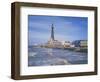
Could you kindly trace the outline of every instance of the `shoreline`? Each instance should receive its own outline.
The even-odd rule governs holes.
[[[61,49],[73,51],[78,52],[82,52],[87,53],[88,52],[87,47],[72,47],[74,48],[70,47],[65,48],[61,47],[62,48],[53,47],[41,46],[30,46],[34,48],[34,47],[37,48],[35,47],[40,48],[44,48],[57,49]]]

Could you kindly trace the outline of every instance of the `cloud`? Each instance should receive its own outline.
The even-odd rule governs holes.
[[[55,39],[63,41],[64,40],[69,40],[67,41],[78,39],[82,39],[87,38],[87,22],[85,19],[83,22],[80,20],[84,18],[75,18],[75,17],[73,18],[67,17],[51,16],[32,16],[30,18],[29,16],[28,27],[29,32],[28,30],[29,36],[29,44],[32,44],[38,42],[36,43],[41,43],[46,42],[50,39],[51,27],[52,23],[54,24],[55,38]]]

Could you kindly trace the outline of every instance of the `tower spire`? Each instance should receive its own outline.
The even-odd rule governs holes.
[[[54,40],[54,27],[52,23],[51,30],[51,39]]]

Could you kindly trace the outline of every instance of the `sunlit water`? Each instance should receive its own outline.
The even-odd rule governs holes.
[[[65,49],[58,49],[44,48],[39,48],[29,47],[28,54],[28,66],[42,66],[57,65],[65,65],[80,64],[87,64],[88,62],[87,63],[88,56],[87,58],[87,53],[81,52],[77,52]]]

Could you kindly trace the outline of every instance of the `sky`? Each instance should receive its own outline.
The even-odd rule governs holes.
[[[88,24],[88,18],[86,17],[78,17],[62,16],[49,16],[33,15],[28,15],[28,41],[29,45],[40,44],[46,43],[49,39],[50,41],[51,31],[51,27],[52,23],[54,26],[54,34],[55,40],[63,41],[67,41],[82,40],[87,40]]]

